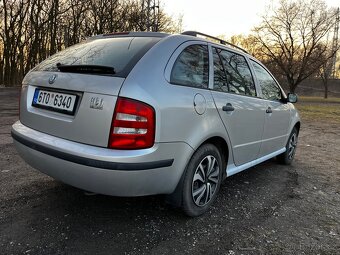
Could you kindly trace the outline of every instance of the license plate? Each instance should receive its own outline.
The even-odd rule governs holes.
[[[68,94],[59,92],[43,90],[37,88],[35,91],[32,104],[33,106],[46,109],[53,111],[60,112],[68,114],[74,114],[75,107],[77,99],[77,95]]]

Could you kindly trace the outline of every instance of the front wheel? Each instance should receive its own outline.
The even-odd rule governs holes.
[[[294,158],[297,146],[298,138],[298,132],[296,128],[294,127],[289,137],[288,141],[286,145],[286,152],[285,152],[281,154],[277,157],[278,161],[282,164],[289,165],[291,164]]]
[[[190,216],[198,216],[206,212],[215,200],[221,184],[222,178],[222,173],[223,173],[221,156],[219,150],[213,144],[205,144],[198,149],[192,157],[187,167],[187,168],[183,184],[182,203],[182,207],[185,213]]]

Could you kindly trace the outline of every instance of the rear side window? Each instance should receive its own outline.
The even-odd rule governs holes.
[[[254,68],[255,74],[261,88],[262,92],[262,96],[264,99],[273,100],[281,100],[282,98],[282,94],[280,89],[273,78],[272,77],[263,67],[254,61],[251,61]]]
[[[119,38],[109,38],[89,40],[70,47],[52,56],[34,68],[35,71],[58,71],[56,65],[59,63],[63,65],[100,65],[113,67],[116,74],[113,76],[126,77],[133,67],[148,50],[160,40],[160,38],[148,37],[121,37]]]
[[[170,81],[171,83],[181,85],[202,88],[208,88],[208,72],[209,68],[208,55],[208,50],[206,45],[191,45],[184,49],[178,57],[175,62],[173,68],[171,72]]]
[[[250,96],[256,96],[256,91],[255,86],[251,72],[246,60],[245,57],[239,54],[225,50],[219,49],[215,49],[217,53],[220,57],[223,64],[229,89],[229,92],[239,94]]]

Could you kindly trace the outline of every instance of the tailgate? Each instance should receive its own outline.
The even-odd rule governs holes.
[[[20,108],[20,121],[25,125],[39,131],[62,138],[82,143],[103,147],[107,148],[113,113],[118,94],[125,79],[120,77],[71,73],[53,72],[41,71],[43,72],[32,72],[28,74],[24,81],[24,85],[22,90]],[[43,101],[47,104],[43,105],[37,99],[39,93],[45,92],[45,99],[50,99]],[[65,98],[70,101],[65,100],[58,103],[57,97]],[[51,101],[51,97],[56,100],[56,105]],[[63,109],[63,102],[65,107]]]

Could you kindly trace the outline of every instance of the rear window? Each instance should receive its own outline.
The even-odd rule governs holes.
[[[66,65],[99,65],[113,67],[115,72],[115,76],[122,77],[126,77],[131,70],[144,54],[162,38],[148,37],[122,37],[120,38],[110,38],[89,40],[70,47],[50,57],[35,67],[33,71],[58,71],[57,64]]]

